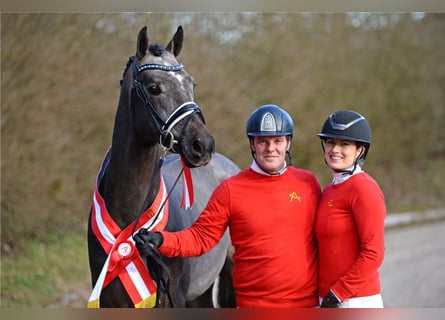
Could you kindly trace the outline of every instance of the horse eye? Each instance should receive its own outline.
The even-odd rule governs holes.
[[[160,94],[161,93],[161,89],[159,85],[155,84],[149,85],[147,89],[150,94],[156,96]]]

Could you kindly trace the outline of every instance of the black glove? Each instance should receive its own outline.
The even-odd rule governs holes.
[[[154,250],[158,248],[162,245],[163,241],[163,237],[161,233],[157,232],[150,232],[145,228],[141,228],[138,233],[134,235],[133,239],[138,250],[141,256],[144,257],[153,255]]]
[[[328,294],[324,297],[320,306],[320,308],[337,308],[339,307],[341,303],[331,290],[329,290]]]

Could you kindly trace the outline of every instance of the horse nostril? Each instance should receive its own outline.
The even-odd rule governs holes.
[[[199,156],[203,153],[203,149],[204,149],[203,145],[200,140],[195,140],[192,145],[192,148],[194,155]]]

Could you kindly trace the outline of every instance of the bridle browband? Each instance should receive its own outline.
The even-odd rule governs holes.
[[[147,108],[148,112],[154,120],[158,131],[160,145],[167,151],[178,153],[174,148],[175,145],[179,145],[179,139],[174,136],[172,130],[181,120],[186,119],[190,120],[192,115],[196,113],[199,115],[205,125],[205,120],[199,107],[195,102],[191,101],[183,103],[172,112],[165,122],[162,119],[157,111],[151,103],[149,97],[146,93],[143,87],[143,83],[136,78],[146,70],[154,70],[171,71],[175,72],[183,69],[183,65],[181,64],[170,66],[171,65],[153,64],[144,64],[138,67],[136,64],[135,57],[131,56],[127,65],[127,69],[130,63],[131,63],[133,75],[133,80],[132,89],[134,89],[137,95],[142,101]]]

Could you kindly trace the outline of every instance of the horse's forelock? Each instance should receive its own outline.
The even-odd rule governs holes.
[[[149,46],[149,52],[150,52],[155,56],[161,56],[165,50],[165,49],[162,45],[158,44],[153,44]]]

